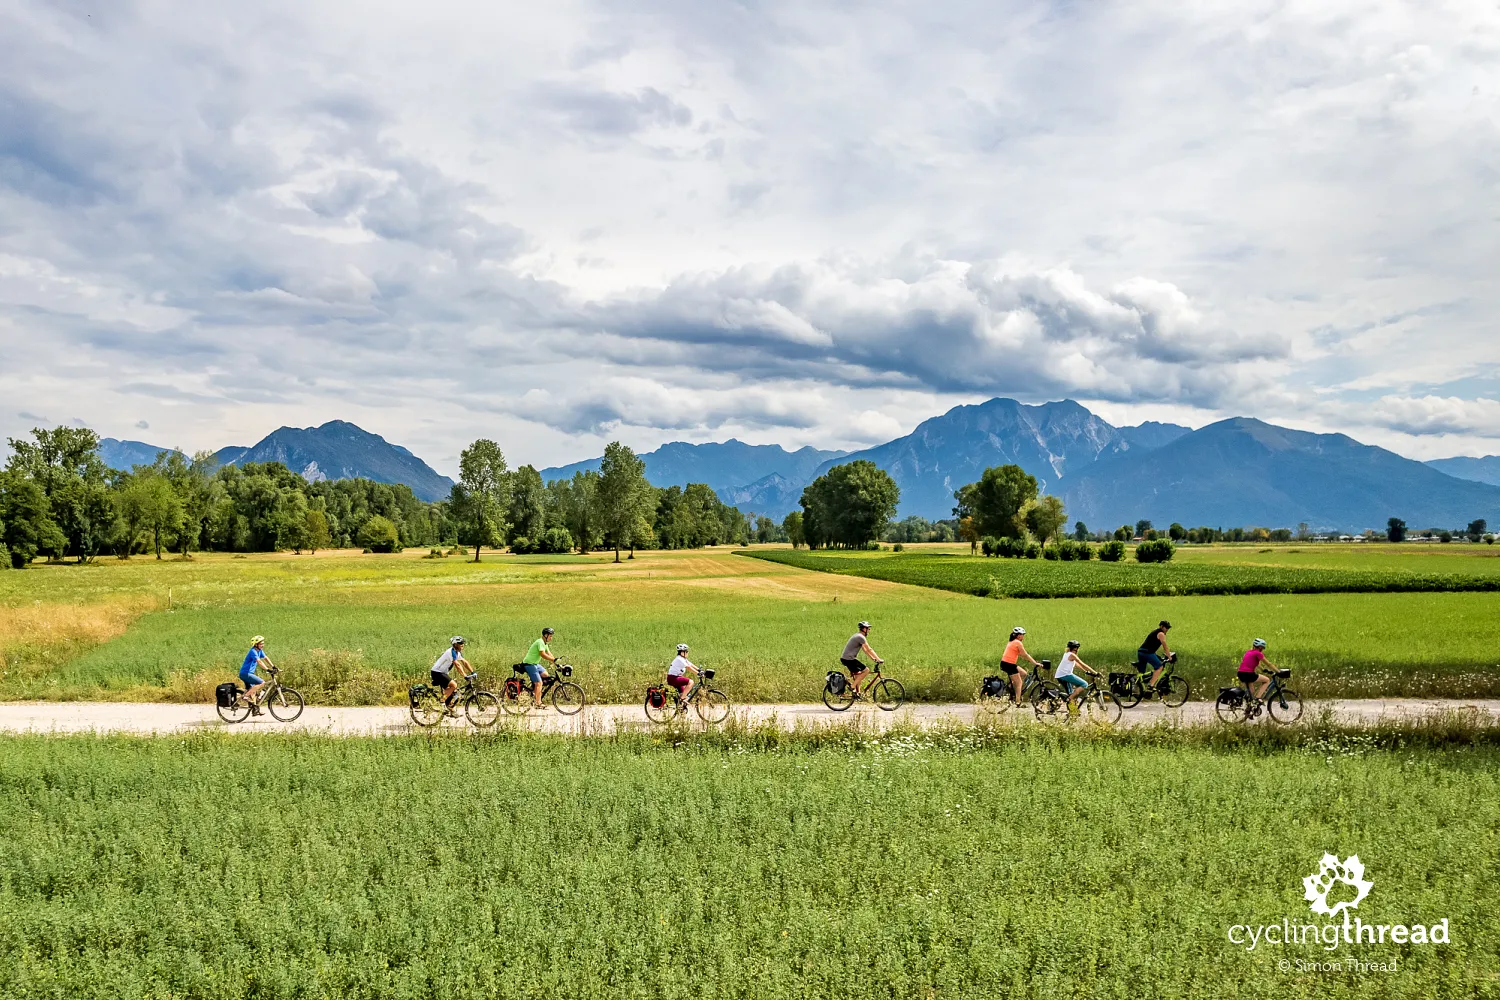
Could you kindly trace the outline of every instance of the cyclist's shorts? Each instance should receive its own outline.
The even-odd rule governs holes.
[[[1238,672],[1237,675],[1240,684],[1248,688],[1251,685],[1257,680],[1258,674],[1255,670],[1248,672]]]
[[[430,673],[432,684],[440,688],[445,689],[451,683],[451,679],[450,675],[433,669]]]
[[[1163,667],[1164,663],[1162,659],[1158,654],[1142,650],[1138,650],[1138,655],[1139,663],[1154,670]]]
[[[1018,669],[1018,664],[1003,661],[1001,665],[1005,673],[1009,676],[1017,675]]]
[[[1083,689],[1089,686],[1087,682],[1081,678],[1075,675],[1064,675],[1057,680],[1064,685],[1065,691],[1070,692],[1074,688]]]
[[[691,683],[689,677],[685,675],[668,676],[667,679],[668,684],[677,689],[681,694],[686,692]]]
[[[848,670],[852,673],[857,673],[867,669],[859,660],[853,659],[841,658],[840,663]]]
[[[540,683],[542,679],[542,667],[538,664],[523,663],[521,665],[533,684]]]
[[[264,679],[258,676],[252,667],[247,669],[242,669],[239,674],[240,679],[247,689],[252,686],[265,683]]]

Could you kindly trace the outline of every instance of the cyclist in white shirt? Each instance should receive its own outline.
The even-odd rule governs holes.
[[[667,683],[676,689],[682,702],[686,702],[689,692],[693,686],[688,674],[690,672],[695,675],[700,673],[699,668],[688,660],[686,655],[689,650],[688,644],[679,643],[676,648],[676,657],[672,660],[667,673]]]
[[[457,692],[458,684],[451,676],[452,667],[457,666],[462,676],[470,676],[474,671],[474,667],[461,655],[466,640],[461,636],[454,636],[450,641],[450,648],[441,653],[431,668],[431,683],[443,691],[442,698],[446,711],[450,716],[456,714],[452,706],[452,701]]]
[[[1070,640],[1055,672],[1055,680],[1062,686],[1070,704],[1088,687],[1088,682],[1078,675],[1078,670],[1096,679],[1100,676],[1098,672],[1092,669],[1078,657],[1077,653],[1081,646],[1078,640]]]

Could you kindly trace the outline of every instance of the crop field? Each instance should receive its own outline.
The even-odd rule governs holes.
[[[749,550],[743,554],[805,569],[898,582],[984,597],[1031,598],[1414,592],[1500,592],[1500,561],[1492,547],[1487,546],[1489,558],[1427,558],[1395,557],[1386,554],[1308,553],[1305,559],[1294,558],[1301,553],[1285,553],[1276,559],[1274,550],[1211,550],[1160,564],[1140,564],[1131,559],[1117,563],[985,558],[950,552],[918,552],[912,553],[797,551],[786,549]]]
[[[486,677],[504,676],[543,624],[559,629],[555,649],[578,667],[578,677],[593,701],[632,702],[660,674],[679,640],[690,643],[694,660],[719,669],[719,683],[735,701],[813,701],[855,621],[873,620],[872,642],[916,700],[967,701],[981,676],[995,671],[1006,630],[1025,624],[1034,656],[1057,659],[1067,638],[1083,641],[1085,660],[1104,667],[1128,663],[1150,624],[1170,617],[1182,671],[1201,694],[1217,690],[1252,637],[1267,637],[1273,661],[1294,667],[1297,687],[1307,696],[1500,696],[1500,594],[1481,592],[1146,597],[1061,600],[986,599],[848,575],[823,573],[711,551],[679,553],[650,552],[616,566],[609,557],[486,557],[482,563],[341,552],[250,557],[200,556],[191,561],[107,560],[91,567],[47,566],[0,574],[0,698],[208,701],[214,685],[233,676],[251,635],[266,634],[272,659],[287,668],[287,679],[319,704],[394,703],[456,632],[470,638],[468,653]],[[1500,562],[1444,556],[1414,557],[1435,564]],[[1018,565],[1013,561],[974,559],[992,569]],[[1278,558],[1242,549],[1240,558]],[[1038,570],[1076,566],[1043,562]],[[1412,557],[1372,554],[1379,561]]]
[[[188,739],[0,738],[0,973],[0,996],[31,997],[725,997],[1494,997],[1500,990],[1500,919],[1492,900],[1500,869],[1500,762],[1494,750],[1396,752],[1350,740],[1248,755],[1201,746],[955,733],[856,738],[819,746],[787,736],[765,749],[742,737],[332,739],[195,737]],[[1301,881],[1328,851],[1359,855],[1374,889],[1357,911],[1364,921],[1448,926],[1448,943],[1339,946],[1230,943],[1231,926],[1329,922],[1309,913]],[[1311,971],[1307,965],[1357,957],[1395,972]]]

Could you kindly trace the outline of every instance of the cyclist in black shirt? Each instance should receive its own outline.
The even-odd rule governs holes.
[[[1150,679],[1149,687],[1153,692],[1165,667],[1165,658],[1172,654],[1166,638],[1167,633],[1172,627],[1170,621],[1162,620],[1147,636],[1138,651],[1140,662],[1154,666],[1154,670]]]

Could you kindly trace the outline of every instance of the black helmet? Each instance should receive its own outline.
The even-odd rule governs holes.
[[[542,631],[542,635],[546,636],[554,634],[555,630],[551,627],[545,627]]]

